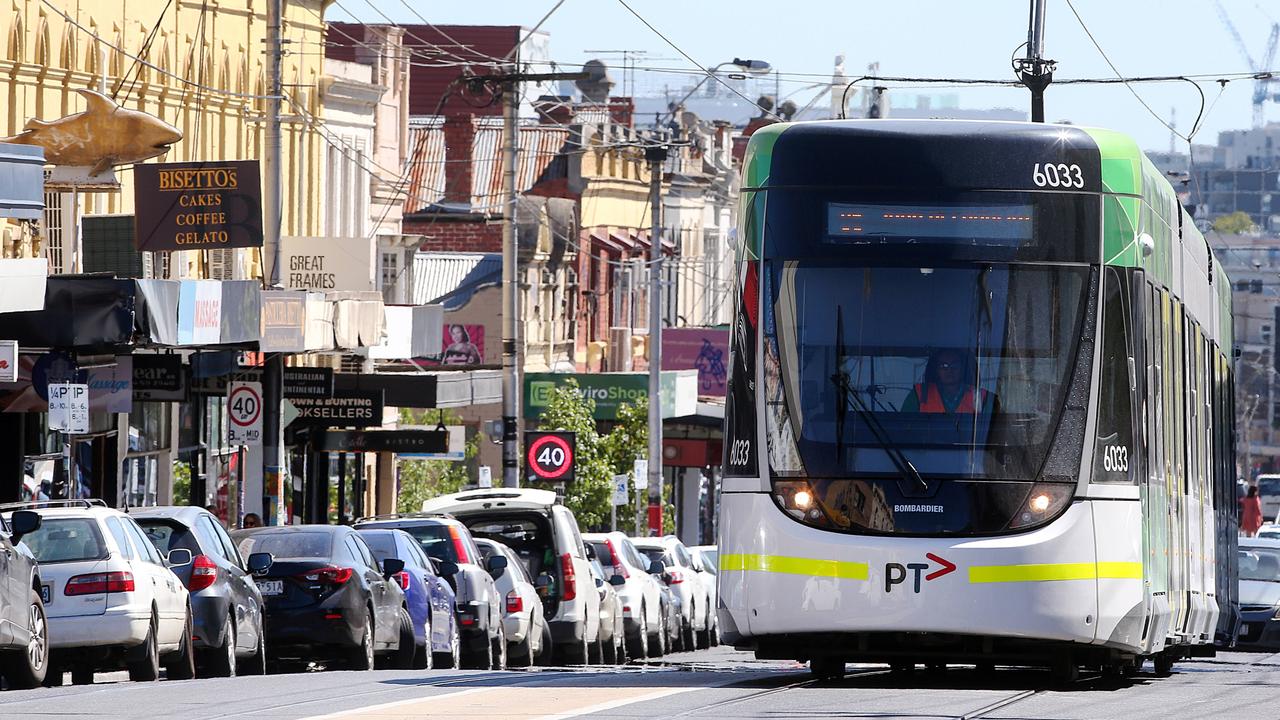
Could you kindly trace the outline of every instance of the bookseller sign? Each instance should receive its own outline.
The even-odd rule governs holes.
[[[165,251],[260,247],[263,243],[260,175],[258,161],[224,161],[220,162],[141,164],[135,165],[136,248],[145,251]]]

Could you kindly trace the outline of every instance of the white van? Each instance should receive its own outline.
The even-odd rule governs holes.
[[[1261,474],[1256,477],[1256,483],[1262,506],[1262,517],[1264,522],[1276,522],[1280,511],[1280,474]]]

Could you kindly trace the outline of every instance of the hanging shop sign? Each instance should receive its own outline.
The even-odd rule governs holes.
[[[18,382],[19,347],[17,341],[7,340],[0,340],[0,382]]]
[[[382,425],[384,398],[380,391],[348,391],[337,393],[335,397],[323,398],[295,398],[291,400],[298,411],[298,416],[294,422],[294,426],[300,425],[330,427],[365,427]]]
[[[633,404],[648,397],[648,374],[643,372],[619,373],[526,373],[524,385],[524,416],[528,419],[538,419],[546,409],[552,392],[572,378],[577,381],[577,393],[596,402],[594,416],[597,420],[616,420],[619,407],[624,404]],[[662,418],[680,417],[695,414],[697,405],[697,374],[694,370],[664,371],[659,374]]]
[[[260,174],[258,160],[187,163],[138,164],[134,168],[136,231],[135,242],[137,249],[147,251],[201,250],[263,246],[263,232]]]
[[[525,432],[526,476],[530,481],[538,481],[569,482],[573,480],[576,455],[576,434],[571,432]]]
[[[87,384],[75,383],[57,383],[48,385],[48,424],[50,429],[62,431],[71,434],[81,434],[89,432],[89,388]]]
[[[283,396],[292,399],[303,398],[320,399],[334,397],[334,374],[332,368],[286,367],[283,376]],[[204,395],[223,395],[227,393],[232,377],[227,375],[211,377],[197,378],[192,387],[192,393]],[[255,382],[262,382],[262,370],[257,367],[234,372],[234,379]]]
[[[373,273],[375,244],[364,237],[311,237],[287,236],[281,238],[281,276],[286,288],[298,290],[331,291],[377,291]]]
[[[189,368],[183,365],[181,355],[142,355],[132,355],[133,370],[132,375],[134,401],[186,401],[187,392]]]
[[[263,352],[280,352],[293,353],[306,351],[306,294],[294,291],[271,290],[262,292],[261,309],[261,337],[258,348]]]
[[[231,445],[247,445],[254,446],[262,444],[263,404],[261,383],[236,381],[230,384],[227,398],[228,440]]]
[[[696,327],[666,328],[662,329],[661,370],[697,370],[697,396],[725,397],[727,385],[728,329]]]
[[[448,447],[449,439],[447,431],[414,429],[410,430],[331,431],[322,431],[314,435],[317,450],[327,452],[390,452],[412,454],[434,454],[444,452]]]
[[[178,310],[178,341],[180,345],[209,345],[218,344],[221,336],[222,314],[222,293],[221,282],[214,280],[199,280],[197,281],[183,281],[180,286]]]

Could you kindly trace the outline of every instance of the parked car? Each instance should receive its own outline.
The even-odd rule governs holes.
[[[400,529],[412,536],[426,555],[437,562],[438,573],[449,580],[456,594],[455,613],[461,636],[462,649],[461,666],[480,669],[504,669],[506,660],[506,644],[503,620],[504,598],[499,594],[488,569],[483,566],[483,560],[471,534],[461,522],[452,518],[428,514],[406,514],[360,519],[355,527],[360,530],[375,528]]]
[[[692,556],[685,545],[672,535],[659,538],[638,538],[634,541],[638,549],[652,560],[662,561],[667,568],[662,578],[678,597],[681,608],[678,645],[685,650],[695,649],[696,634],[706,635],[713,609],[710,596],[702,582],[695,577],[701,568],[695,568]]]
[[[0,645],[0,671],[8,687],[15,689],[29,689],[44,683],[49,667],[49,644],[47,614],[40,590],[43,586],[38,563],[23,539],[41,526],[42,516],[29,510],[17,510],[0,529],[0,605],[0,619],[9,629]]]
[[[718,616],[718,549],[713,545],[689,547],[695,561],[695,566],[701,568],[698,578],[702,581],[709,598],[708,608],[709,612],[708,620],[709,626],[705,638],[699,636],[698,641],[699,648],[719,645]]]
[[[460,520],[477,536],[499,541],[515,550],[540,593],[552,636],[554,648],[567,664],[588,664],[589,647],[597,641],[599,622],[599,594],[588,591],[590,572],[587,555],[576,520],[570,510],[557,503],[555,493],[549,490],[497,488],[463,492],[424,501],[423,511],[448,513]]]
[[[264,571],[272,565],[272,556],[262,553],[243,558],[225,529],[210,512],[197,506],[139,508],[129,512],[155,547],[166,556],[174,550],[185,549],[193,555],[192,562],[171,568],[189,592],[198,675],[209,677],[230,677],[238,674],[263,674],[266,670],[266,653],[263,629],[264,602],[253,575]]]
[[[436,665],[445,668],[459,667],[461,642],[455,611],[455,593],[448,581],[437,573],[432,563],[412,536],[402,530],[386,529],[360,529],[359,533],[369,546],[377,560],[385,565],[387,558],[397,558],[405,562],[404,570],[395,576],[405,594],[408,609],[414,624],[415,644],[414,669],[429,669]]]
[[[623,621],[622,604],[611,575],[607,575],[597,559],[593,556],[590,562],[593,580],[600,598],[600,624],[597,642],[590,649],[592,662],[611,665],[626,663],[625,640]],[[616,582],[620,586],[623,580],[619,577]]]
[[[371,670],[380,657],[396,668],[408,668],[412,665],[415,647],[412,623],[399,583],[390,578],[405,568],[402,560],[391,558],[380,564],[359,534],[345,526],[301,525],[235,530],[232,535],[242,556],[269,552],[275,561],[256,580],[265,602],[265,634],[269,663],[280,669],[315,661],[340,663],[353,670]]]
[[[1280,520],[1280,474],[1261,474],[1256,477],[1255,481],[1262,506],[1262,520],[1275,522]]]
[[[665,604],[663,582],[649,571],[653,563],[639,552],[631,541],[623,532],[584,534],[584,540],[591,546],[612,583],[614,577],[621,577],[624,583],[613,585],[621,600],[623,620],[628,655],[636,660],[651,656],[650,647],[656,652],[660,646]]]
[[[513,550],[494,540],[477,538],[475,542],[493,577],[499,594],[504,598],[504,622],[506,638],[508,643],[508,663],[515,666],[530,666],[541,656],[548,654],[550,650],[544,643],[550,637],[541,600],[521,561]],[[499,563],[490,562],[496,555],[505,558],[505,565],[498,567]]]
[[[92,684],[96,671],[126,669],[132,681],[158,680],[162,666],[168,679],[189,679],[195,674],[193,633],[188,590],[167,565],[191,563],[191,556],[184,550],[162,555],[129,515],[106,506],[101,500],[77,500],[5,505],[1,510],[33,509],[43,517],[39,527],[21,538],[40,565],[40,590],[47,615],[50,656],[45,685],[61,685],[64,671],[70,669],[75,685]],[[16,511],[7,521],[17,523],[19,515]]]
[[[1238,555],[1239,587],[1239,601],[1242,621],[1237,639],[1237,648],[1244,650],[1264,650],[1273,652],[1280,649],[1280,620],[1276,619],[1280,612],[1280,540],[1241,537],[1239,541]]]

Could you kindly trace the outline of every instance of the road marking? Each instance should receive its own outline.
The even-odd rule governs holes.
[[[720,556],[720,569],[727,571],[754,571],[844,579],[867,580],[869,575],[868,563],[756,554],[727,554]]]
[[[531,687],[526,684],[488,688],[474,688],[451,693],[431,695],[310,717],[304,720],[389,720],[447,718],[454,720],[489,720],[500,717],[506,720],[562,720],[605,711],[629,704],[646,702],[702,688],[698,687],[676,687],[655,689],[651,686],[623,688],[593,687]],[[602,696],[610,699],[601,701]]]
[[[984,566],[971,566],[968,570],[970,583],[1034,582],[1091,579],[1142,579],[1142,564],[1138,562],[1107,562],[1087,563],[1064,563]]]

